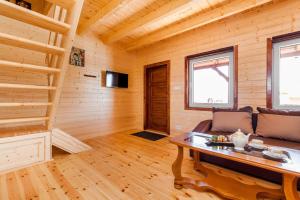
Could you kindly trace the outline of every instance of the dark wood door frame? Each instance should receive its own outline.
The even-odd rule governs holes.
[[[163,66],[166,66],[167,70],[167,80],[168,100],[167,115],[168,121],[167,130],[167,134],[171,135],[170,134],[170,60],[166,60],[168,61],[164,61],[147,65],[144,66],[144,129],[147,129],[147,123],[148,119],[147,118],[148,114],[147,105],[147,69]]]

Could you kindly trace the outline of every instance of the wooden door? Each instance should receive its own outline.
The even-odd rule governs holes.
[[[145,129],[157,130],[162,132],[169,133],[169,62],[168,61],[159,63],[146,66],[145,71],[145,116]]]

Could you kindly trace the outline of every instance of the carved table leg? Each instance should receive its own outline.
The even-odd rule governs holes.
[[[194,168],[197,169],[197,164],[199,163],[200,159],[200,153],[198,151],[194,151],[193,154],[194,164]]]
[[[194,151],[194,169],[201,173],[205,178],[207,176],[206,169],[201,165],[200,158],[200,152]]]
[[[300,200],[300,198],[297,192],[297,183],[298,177],[288,174],[284,174],[283,177],[283,188],[286,199],[287,200]]]
[[[182,168],[183,152],[183,147],[179,146],[178,147],[178,152],[177,157],[172,166],[172,171],[175,178],[174,182],[174,186],[176,189],[180,189],[183,188],[183,185],[179,183],[182,181],[181,168]]]

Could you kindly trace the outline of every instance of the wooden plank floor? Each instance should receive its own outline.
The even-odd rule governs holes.
[[[210,200],[221,199],[211,193],[202,193],[187,189],[177,190],[173,188],[173,178],[171,170],[171,165],[176,156],[177,148],[168,142],[168,138],[153,142],[129,135],[129,131],[92,139],[86,142],[94,148],[90,151],[71,155],[55,150],[54,161],[44,164],[38,165],[6,174],[0,176],[0,200],[11,199],[11,200],[26,199],[86,199],[90,200],[97,199],[102,200],[109,199],[113,200],[128,199],[136,200],[143,199],[160,200],[173,199],[177,200],[192,199]],[[191,176],[201,176],[192,170],[192,161],[186,157],[183,172]]]

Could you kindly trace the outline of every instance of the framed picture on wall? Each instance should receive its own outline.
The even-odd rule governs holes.
[[[69,61],[70,64],[75,66],[84,67],[85,65],[85,50],[83,49],[78,48],[74,47],[72,47]]]
[[[31,10],[31,3],[28,2],[23,0],[16,0],[16,4],[20,6]]]

